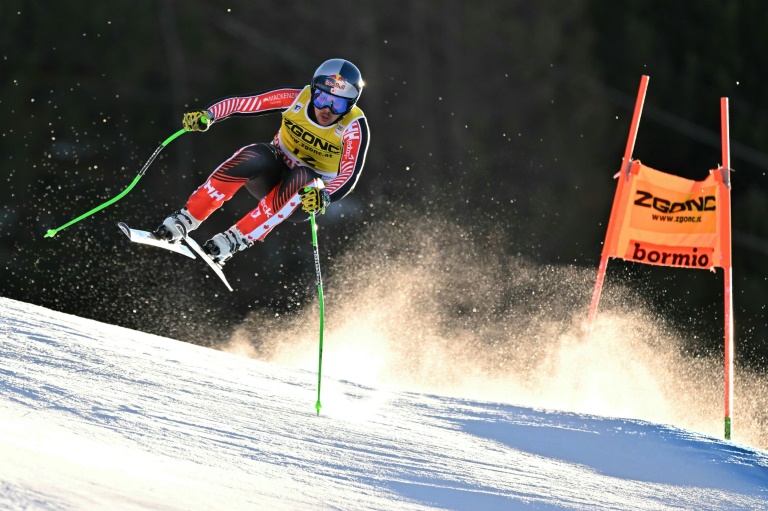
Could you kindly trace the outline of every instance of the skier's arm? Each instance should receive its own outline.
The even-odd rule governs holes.
[[[281,112],[287,109],[291,105],[302,90],[301,88],[279,88],[244,96],[235,96],[222,99],[211,104],[205,110],[212,122],[218,122],[232,116],[251,115],[261,115],[274,112]]]
[[[352,191],[362,171],[369,143],[369,128],[365,117],[360,117],[352,122],[345,130],[342,138],[343,142],[342,153],[338,175],[326,184],[325,188],[329,193],[332,201],[338,201]]]

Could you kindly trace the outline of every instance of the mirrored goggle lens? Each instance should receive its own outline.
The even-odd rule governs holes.
[[[327,107],[330,107],[331,112],[337,115],[344,113],[347,109],[349,100],[347,99],[332,95],[323,91],[318,90],[315,93],[313,100],[314,106],[320,109]]]

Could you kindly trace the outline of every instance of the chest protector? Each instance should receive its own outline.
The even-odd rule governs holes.
[[[310,119],[308,115],[308,109],[313,107],[311,103],[311,87],[307,85],[297,97],[294,102],[282,115],[282,123],[279,131],[276,136],[275,143],[282,151],[287,163],[292,167],[300,165],[305,165],[326,175],[338,175],[343,147],[343,136],[345,128],[354,120],[363,116],[362,111],[356,106],[336,123],[326,127],[321,126]]]

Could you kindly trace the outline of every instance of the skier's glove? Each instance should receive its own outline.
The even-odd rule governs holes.
[[[325,189],[311,188],[306,188],[299,192],[302,203],[302,209],[306,212],[313,214],[319,211],[324,212],[326,206],[330,204],[331,200],[330,195]]]
[[[182,120],[183,128],[187,131],[201,131],[203,132],[208,130],[212,121],[212,117],[209,111],[204,110],[202,111],[193,111],[185,113]]]

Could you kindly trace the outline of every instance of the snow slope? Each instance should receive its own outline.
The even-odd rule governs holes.
[[[616,510],[707,509],[768,509],[768,453],[677,428],[640,421],[566,413],[377,388],[324,377],[321,416],[316,415],[317,372],[297,370],[84,319],[0,297],[0,509],[68,510],[72,509],[297,510],[406,510],[611,509]]]

